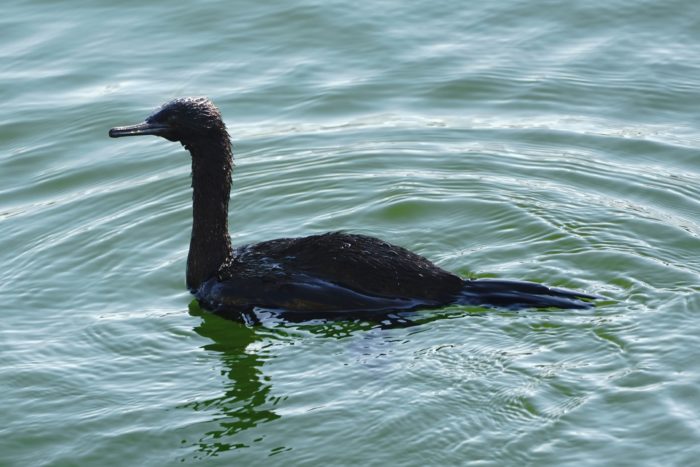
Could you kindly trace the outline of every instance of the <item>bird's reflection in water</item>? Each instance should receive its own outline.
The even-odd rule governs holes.
[[[213,341],[202,348],[219,354],[222,362],[222,372],[229,380],[220,396],[189,403],[183,406],[202,412],[214,412],[217,427],[204,433],[196,443],[199,457],[216,456],[227,451],[251,447],[252,443],[262,441],[265,437],[263,433],[244,437],[244,431],[281,418],[274,408],[285,401],[286,396],[275,396],[272,392],[272,380],[262,372],[263,365],[272,358],[276,342],[296,341],[307,338],[323,338],[344,339],[363,332],[420,326],[437,320],[461,317],[473,313],[463,307],[437,310],[431,312],[391,314],[369,317],[347,317],[339,316],[334,319],[315,319],[311,316],[259,312],[254,326],[238,320],[227,319],[203,310],[194,300],[190,305],[190,314],[200,317],[202,321],[194,330],[200,335]],[[270,455],[278,454],[291,448],[283,446],[276,446],[268,450]],[[475,314],[482,314],[482,309]]]
[[[192,402],[184,405],[197,411],[215,412],[217,427],[204,433],[197,443],[198,452],[205,456],[214,456],[226,451],[249,447],[249,443],[236,436],[244,431],[281,417],[272,410],[276,400],[271,394],[271,385],[268,379],[263,375],[262,366],[269,356],[252,344],[268,339],[266,335],[259,330],[241,323],[224,319],[200,309],[195,300],[190,305],[190,314],[201,317],[202,321],[194,330],[200,335],[213,341],[203,346],[205,350],[219,353],[222,362],[221,373],[229,379],[222,394],[216,397]]]

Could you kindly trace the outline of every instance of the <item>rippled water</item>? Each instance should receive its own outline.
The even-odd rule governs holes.
[[[493,3],[433,2],[278,3],[207,1],[188,6],[169,2],[76,3],[16,2],[3,6],[0,78],[0,294],[3,304],[0,380],[0,465],[417,465],[644,465],[690,465],[700,456],[700,321],[700,158],[700,4],[688,0],[585,2],[507,0]],[[191,217],[189,157],[180,146],[154,138],[109,140],[108,127],[137,122],[165,100],[185,95],[209,95],[221,109],[233,137],[236,162],[230,219],[234,244],[340,229],[375,235],[411,249],[462,275],[531,280],[605,296],[592,311],[513,311],[457,307],[414,314],[406,326],[352,321],[290,323],[264,314],[262,327],[246,327],[200,310],[183,287]]]

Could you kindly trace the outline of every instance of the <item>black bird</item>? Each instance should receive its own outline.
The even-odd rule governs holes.
[[[440,268],[425,258],[400,247],[369,236],[337,232],[298,238],[285,238],[232,248],[227,223],[232,167],[232,151],[229,136],[219,110],[208,98],[179,98],[166,104],[137,125],[111,128],[110,137],[153,135],[180,142],[190,153],[192,161],[193,222],[186,276],[187,286],[205,308],[231,316],[248,316],[256,307],[312,316],[327,316],[389,313],[394,311],[445,306],[451,304],[465,304],[515,308],[540,307],[585,308],[593,305],[588,301],[598,297],[568,290],[548,287],[535,283],[492,279],[466,280]]]

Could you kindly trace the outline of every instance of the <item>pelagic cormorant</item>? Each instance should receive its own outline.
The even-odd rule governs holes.
[[[446,306],[452,303],[516,308],[537,307],[582,308],[589,307],[594,296],[528,282],[486,279],[466,280],[440,268],[422,256],[370,236],[336,232],[299,238],[285,238],[261,242],[232,249],[227,221],[232,169],[232,151],[228,133],[219,111],[208,98],[179,98],[166,104],[137,125],[111,128],[110,137],[153,135],[180,142],[190,153],[192,161],[193,223],[186,275],[187,286],[205,308],[228,315],[246,316],[256,307],[317,316],[345,314],[387,313],[393,311]]]

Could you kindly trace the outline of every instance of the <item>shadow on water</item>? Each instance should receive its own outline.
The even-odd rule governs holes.
[[[370,318],[338,319],[295,320],[286,315],[259,313],[261,319],[256,326],[218,316],[201,308],[195,300],[189,306],[190,314],[201,318],[201,323],[194,329],[197,334],[212,341],[202,349],[219,354],[221,361],[221,374],[228,378],[223,393],[218,396],[194,401],[181,406],[206,414],[214,428],[202,434],[193,445],[198,451],[196,458],[217,456],[228,451],[249,448],[266,437],[259,432],[251,434],[245,431],[282,418],[273,410],[287,398],[273,395],[271,378],[263,373],[263,365],[273,357],[275,343],[319,338],[326,339],[344,339],[363,332],[421,326],[439,320],[459,318],[470,315],[484,315],[484,308],[452,307],[424,312],[407,312]],[[281,453],[292,448],[279,446],[269,450],[270,456]]]

